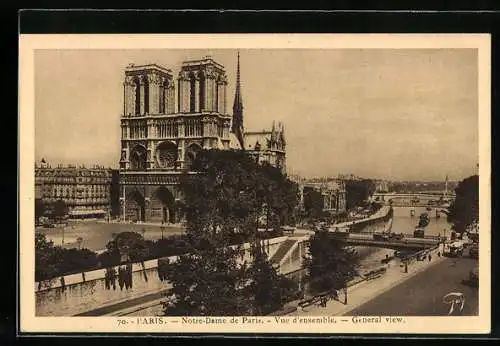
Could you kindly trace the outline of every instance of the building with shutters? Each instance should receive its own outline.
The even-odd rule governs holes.
[[[94,218],[104,218],[108,216],[110,211],[111,199],[112,170],[101,166],[95,166],[88,168],[84,166],[68,165],[69,166],[58,165],[53,168],[42,159],[42,163],[35,163],[35,198],[42,200],[46,210],[50,212],[52,206],[59,200],[63,200],[68,208],[69,217],[73,219]]]

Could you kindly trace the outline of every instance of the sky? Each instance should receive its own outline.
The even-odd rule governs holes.
[[[284,122],[287,145],[287,164],[289,172],[308,177],[354,174],[362,177],[395,180],[443,180],[447,174],[450,180],[460,180],[474,173],[478,162],[478,86],[477,49],[241,49],[240,58],[245,130],[261,130],[270,127],[273,120]],[[123,110],[123,91],[124,69],[130,62],[137,65],[153,63],[172,69],[175,79],[183,60],[198,59],[208,55],[226,68],[228,79],[228,110],[231,114],[234,95],[237,51],[232,49],[216,50],[160,50],[39,50],[35,52],[35,157],[38,162],[42,157],[54,166],[59,163],[70,164],[100,165],[118,168],[120,149],[120,117]]]

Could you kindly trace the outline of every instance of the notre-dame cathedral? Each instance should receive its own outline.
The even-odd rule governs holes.
[[[131,64],[125,69],[124,92],[124,106],[121,118],[120,201],[121,217],[123,221],[133,221],[157,223],[179,223],[182,218],[178,205],[182,196],[177,188],[182,174],[196,174],[189,169],[198,151],[203,149],[246,150],[260,163],[267,161],[286,172],[286,145],[283,125],[273,123],[271,131],[245,132],[243,121],[243,103],[240,76],[240,60],[238,55],[236,87],[233,106],[233,115],[229,114],[227,104],[227,89],[228,81],[224,67],[208,56],[200,60],[182,62],[176,81],[171,70],[155,64],[138,66]]]

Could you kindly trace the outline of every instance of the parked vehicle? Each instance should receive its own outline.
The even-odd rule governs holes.
[[[403,234],[389,233],[374,233],[373,235],[373,239],[376,240],[384,241],[397,240],[401,240],[405,237],[404,236]]]
[[[469,257],[476,259],[478,259],[479,251],[479,246],[477,244],[473,244],[469,249]]]
[[[462,256],[464,247],[462,242],[454,242],[450,244],[445,244],[443,252],[443,256],[450,257],[457,257]]]
[[[425,236],[425,229],[422,227],[416,227],[413,235],[416,238],[424,238]]]
[[[479,240],[479,234],[477,233],[468,233],[468,238],[474,242],[477,243]]]

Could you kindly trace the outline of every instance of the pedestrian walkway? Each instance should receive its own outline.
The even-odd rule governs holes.
[[[360,219],[356,219],[339,223],[335,224],[331,226],[339,229],[354,225],[361,223],[364,223],[368,221],[377,219],[381,218],[385,216],[389,213],[390,209],[391,208],[387,206],[383,206],[383,207],[373,214],[367,217]]]
[[[408,265],[408,273],[404,273],[404,266],[400,266],[400,259],[391,262],[385,274],[379,278],[368,281],[364,281],[352,286],[348,290],[348,301],[346,306],[344,303],[344,297],[341,293],[339,301],[333,300],[328,301],[326,307],[321,307],[314,305],[293,311],[288,315],[303,315],[316,316],[331,315],[338,316],[347,314],[352,310],[394,287],[421,272],[438,263],[442,262],[445,258],[437,256],[438,248],[430,252],[432,259],[429,263],[428,258],[423,261],[414,261]]]
[[[159,223],[141,222],[128,222],[120,220],[108,220],[110,221],[104,220],[99,220],[96,222],[101,223],[110,224],[114,224],[131,225],[131,224],[135,225],[163,227],[174,228],[186,228],[184,227],[186,226],[181,223],[165,223],[157,222]]]

